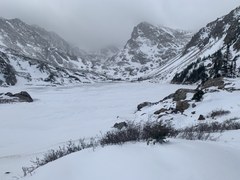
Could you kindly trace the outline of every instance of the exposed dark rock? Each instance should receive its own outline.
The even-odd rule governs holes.
[[[219,78],[210,79],[204,83],[203,84],[201,87],[203,89],[209,88],[212,87],[218,87],[220,89],[224,88],[224,82],[223,77],[219,77]]]
[[[204,93],[202,90],[197,90],[197,91],[194,95],[192,99],[193,100],[195,100],[197,102],[201,101],[203,97]]]
[[[168,109],[162,108],[159,110],[154,112],[155,115],[157,115],[165,112],[169,110]]]
[[[128,126],[129,125],[125,122],[121,122],[119,123],[115,123],[113,127],[119,130],[121,130],[123,128]]]
[[[137,110],[139,111],[143,108],[149,106],[150,106],[154,103],[148,102],[144,102],[142,103],[137,106]]]
[[[18,97],[20,102],[33,102],[33,100],[31,96],[25,91],[22,91],[22,92],[14,94],[13,97]]]
[[[8,85],[14,85],[18,82],[17,81],[15,74],[15,72],[14,68],[7,62],[9,61],[7,57],[4,53],[0,52],[0,74],[4,74],[3,75],[4,80],[2,82],[0,79],[0,84],[1,86],[4,82]]]
[[[187,109],[191,106],[190,105],[188,101],[184,100],[185,101],[177,101],[176,104],[176,109],[174,109],[178,112],[181,112],[182,113]]]
[[[196,90],[190,89],[178,89],[175,93],[171,94],[163,99],[162,101],[169,99],[173,99],[173,101],[178,101],[185,100],[187,96],[187,93],[196,93]]]
[[[194,93],[197,91],[190,89],[178,89],[173,95],[173,101],[178,101],[185,100],[187,96],[187,93]]]
[[[8,92],[4,95],[11,97],[15,96],[10,92]]]
[[[17,102],[33,102],[33,100],[31,96],[25,91],[22,91],[22,92],[14,94],[13,94],[9,92],[4,94],[0,94],[0,104],[12,103]]]
[[[192,111],[194,112],[191,112],[191,114],[196,114],[196,111]]]
[[[196,104],[194,102],[192,105],[192,108],[195,108],[196,106]]]
[[[200,120],[205,120],[205,117],[202,115],[200,115],[198,119],[198,120],[202,121]]]

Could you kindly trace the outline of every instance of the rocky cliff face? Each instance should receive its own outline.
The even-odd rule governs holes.
[[[173,83],[194,83],[204,81],[208,79],[221,76],[226,77],[235,77],[239,76],[239,70],[240,64],[239,60],[240,52],[240,7],[239,7],[232,11],[228,14],[208,24],[197,32],[190,41],[185,47],[180,57],[172,59],[169,63],[162,67],[157,70],[156,73],[151,75],[160,81],[164,79],[168,81],[172,80]]]
[[[122,78],[132,78],[140,77],[145,74],[146,74],[168,62],[171,59],[179,54],[182,50],[182,49],[190,39],[191,35],[190,33],[184,31],[176,30],[164,27],[157,27],[145,22],[143,22],[136,26],[133,30],[131,37],[127,42],[123,49],[119,53],[112,57],[108,59],[104,65],[107,70],[111,73],[112,71],[112,76]]]
[[[240,41],[239,37],[240,33],[240,23],[239,19],[240,15],[240,7],[239,7],[232,11],[228,14],[210,23],[205,27],[199,30],[193,37],[190,42],[186,46],[183,54],[185,54],[191,51],[192,49],[197,48],[200,50],[205,48],[206,47],[214,45],[217,42],[221,42],[221,46],[219,49],[224,46],[232,46],[234,50],[240,51]]]
[[[172,82],[181,83],[195,83],[200,81],[203,82],[210,78],[223,77],[235,77],[239,76],[239,71],[240,61],[239,63],[240,51],[240,6],[225,16],[217,19],[217,20],[210,23],[193,36],[192,40],[188,43],[183,54],[184,55],[190,54],[193,49],[198,49],[200,52],[205,49],[199,57],[197,61],[194,61],[187,67],[181,72],[175,75]]]
[[[0,73],[1,71],[0,78],[0,85],[4,85],[2,84],[6,83],[6,85],[15,85],[17,83],[17,79],[16,78],[14,69],[9,63],[9,61],[6,55],[5,54],[0,52]]]

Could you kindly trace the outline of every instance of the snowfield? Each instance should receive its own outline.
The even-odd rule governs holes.
[[[21,166],[26,166],[30,164],[30,160],[52,148],[56,148],[70,140],[76,140],[80,138],[88,138],[96,135],[111,129],[115,122],[120,122],[126,120],[134,119],[136,115],[133,113],[137,110],[137,105],[145,101],[157,101],[178,89],[178,85],[166,85],[147,83],[104,83],[100,84],[88,84],[72,87],[45,87],[19,86],[6,88],[0,87],[0,92],[17,92],[25,90],[33,97],[34,103],[0,104],[0,111],[1,115],[0,122],[0,176],[8,171],[15,173],[22,176]]]
[[[240,159],[239,150],[233,149],[211,142],[190,141],[169,139],[171,143],[163,145],[148,146],[144,143],[128,144],[121,146],[109,146],[102,148],[97,148],[95,151],[91,150],[85,150],[68,156],[48,164],[44,167],[38,169],[34,175],[25,179],[27,180],[67,180],[65,179],[77,180],[81,179],[88,180],[104,179],[105,180],[157,180],[161,179],[176,180],[238,180],[240,176]]]
[[[53,148],[57,148],[70,140],[77,140],[80,138],[88,138],[105,132],[111,129],[114,123],[129,120],[140,120],[139,113],[135,113],[137,109],[137,105],[145,101],[154,102],[158,101],[180,88],[196,88],[192,86],[161,84],[143,82],[139,83],[125,83],[87,84],[70,87],[47,87],[19,86],[7,88],[0,87],[0,92],[11,92],[15,93],[24,90],[28,92],[34,99],[33,103],[0,104],[0,111],[1,115],[0,122],[0,180],[11,180],[23,177],[22,166],[31,166],[30,161]],[[170,144],[152,146],[148,146],[144,143],[129,143],[122,146],[111,146],[99,147],[95,149],[87,149],[64,157],[37,169],[32,176],[26,177],[22,179],[37,180],[76,180],[80,179],[89,180],[101,179],[110,180],[114,179],[117,180],[152,180],[166,178],[170,180],[238,180],[240,176],[240,131],[228,131],[221,134],[217,133],[213,135],[219,138],[217,142],[211,142],[191,141],[175,139],[170,139]],[[234,97],[229,99],[234,102]],[[10,175],[5,173],[10,171]]]

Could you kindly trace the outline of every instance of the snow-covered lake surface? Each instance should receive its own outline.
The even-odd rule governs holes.
[[[36,100],[32,103],[0,104],[0,112],[1,116],[0,121],[0,174],[12,170],[12,166],[20,166],[20,173],[23,165],[21,160],[29,159],[33,156],[46,151],[53,147],[57,147],[69,140],[75,140],[81,138],[87,138],[101,133],[110,129],[114,123],[126,120],[134,120],[136,108],[138,104],[147,101],[157,101],[178,89],[181,86],[173,85],[168,85],[148,83],[110,83],[106,84],[88,84],[72,87],[41,87],[25,86],[5,88],[0,87],[0,92],[11,92],[15,93],[21,91],[27,91]]]
[[[137,105],[145,101],[155,102],[160,100],[166,96],[180,88],[188,86],[147,83],[110,83],[106,84],[88,84],[72,87],[40,87],[26,86],[6,88],[0,88],[0,92],[11,92],[28,91],[35,101],[31,103],[0,104],[0,180],[14,179],[23,175],[20,167],[31,165],[30,160],[52,148],[58,147],[69,140],[76,140],[80,138],[88,138],[96,135],[111,129],[114,123],[127,120],[134,120],[136,116],[135,113]],[[86,180],[105,179],[126,179],[152,180],[170,176],[170,180],[174,180],[181,176],[185,177],[185,180],[189,179],[193,180],[212,179],[225,180],[228,175],[228,180],[235,180],[237,176],[240,177],[240,172],[235,169],[240,166],[240,140],[236,140],[240,135],[240,131],[235,131],[221,137],[221,143],[211,142],[191,142],[183,140],[171,140],[171,144],[163,147],[159,146],[147,146],[141,143],[135,144],[129,144],[123,147],[117,146],[103,148],[97,148],[96,152],[89,150],[79,152],[49,164],[39,169],[34,176],[28,178],[35,180],[66,180],[64,179],[75,180],[82,179]],[[208,172],[208,176],[201,176],[204,171]],[[223,170],[226,165],[230,167],[225,171]],[[109,172],[103,172],[110,167]],[[219,175],[213,176],[219,171]],[[9,171],[11,174],[4,174]],[[232,137],[237,137],[234,141]],[[234,143],[224,143],[230,141]],[[213,167],[212,171],[209,167]]]

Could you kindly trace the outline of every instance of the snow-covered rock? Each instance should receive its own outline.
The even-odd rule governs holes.
[[[136,112],[136,120],[139,122],[148,120],[153,121],[160,120],[166,123],[170,123],[172,125],[177,129],[179,129],[204,123],[223,122],[229,120],[236,121],[234,122],[240,121],[239,110],[239,102],[240,100],[238,94],[240,89],[239,82],[240,78],[232,79],[225,79],[219,78],[215,80],[219,83],[214,83],[214,81],[210,79],[211,83],[207,82],[196,89],[179,89],[174,93],[168,96],[157,102],[150,103],[150,105],[143,108],[139,111]],[[214,112],[218,113],[219,111],[219,116],[215,117],[210,114],[214,113]]]

